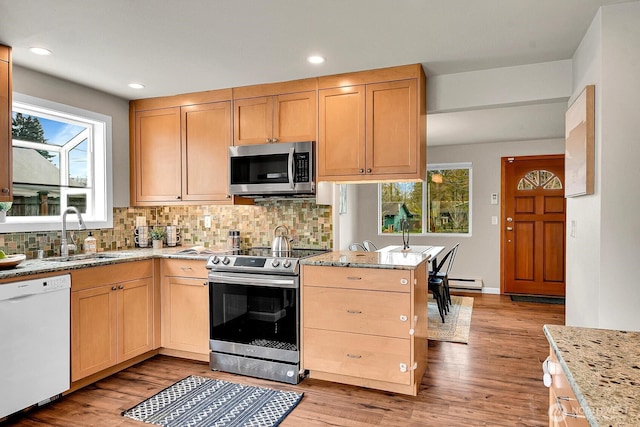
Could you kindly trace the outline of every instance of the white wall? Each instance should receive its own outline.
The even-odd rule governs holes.
[[[19,93],[107,115],[112,117],[112,138],[113,194],[114,207],[124,207],[129,206],[129,116],[128,101],[84,86],[18,66],[13,66],[13,91]]]
[[[568,217],[578,222],[578,239],[568,238],[566,324],[571,325],[640,331],[640,287],[637,282],[640,275],[640,223],[637,219],[640,203],[637,187],[640,177],[638,162],[640,158],[638,103],[640,88],[640,1],[601,8],[574,58],[574,98],[589,82],[596,85],[596,194],[571,199],[568,204]]]
[[[491,225],[491,216],[500,216],[500,205],[490,205],[490,193],[500,193],[501,173],[501,157],[564,153],[564,139],[546,140],[500,143],[470,144],[448,146],[428,147],[427,155],[428,163],[450,163],[471,162],[473,167],[472,176],[472,235],[468,237],[452,236],[441,236],[411,237],[411,245],[442,245],[448,248],[457,242],[461,243],[451,275],[455,278],[481,278],[489,292],[499,292],[500,282],[500,225]],[[400,236],[378,236],[377,210],[378,206],[378,184],[358,184],[358,204],[359,220],[357,224],[356,241],[369,239],[379,246],[402,244]]]

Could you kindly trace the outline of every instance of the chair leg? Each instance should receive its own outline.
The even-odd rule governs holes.
[[[443,304],[444,300],[443,296],[443,288],[442,283],[440,283],[430,288],[434,296],[442,322],[443,323],[445,323],[444,316],[444,308]]]

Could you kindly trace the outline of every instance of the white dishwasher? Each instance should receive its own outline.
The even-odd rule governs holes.
[[[70,274],[57,276],[0,284],[0,418],[4,417],[38,403],[45,402],[70,388]]]

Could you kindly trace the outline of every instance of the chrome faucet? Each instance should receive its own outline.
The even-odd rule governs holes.
[[[85,230],[86,226],[84,222],[80,213],[76,207],[70,206],[63,212],[62,221],[61,251],[61,256],[69,256],[69,250],[75,251],[76,247],[75,243],[72,237],[72,242],[73,243],[69,244],[67,242],[66,217],[67,213],[73,213],[77,214],[79,227],[79,230]]]

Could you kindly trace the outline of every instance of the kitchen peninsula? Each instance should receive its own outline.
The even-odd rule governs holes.
[[[335,251],[302,260],[302,367],[309,372],[309,377],[412,395],[416,395],[427,364],[427,266],[430,259],[440,251],[441,246],[417,252],[394,250],[367,252]]]

